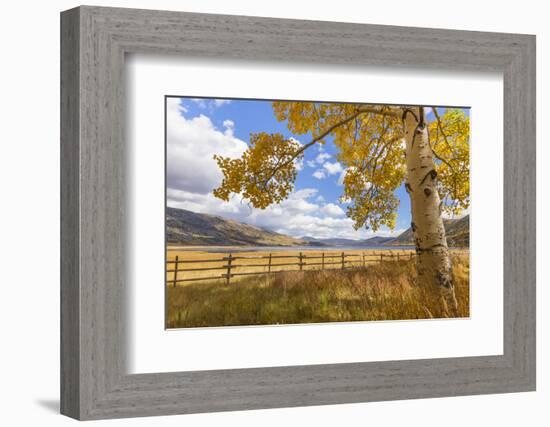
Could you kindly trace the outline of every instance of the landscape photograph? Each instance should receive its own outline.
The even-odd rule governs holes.
[[[166,269],[165,286],[166,329],[240,326],[310,324],[337,322],[465,318],[470,317],[470,108],[453,106],[391,105],[384,104],[165,96],[166,203],[165,214]]]

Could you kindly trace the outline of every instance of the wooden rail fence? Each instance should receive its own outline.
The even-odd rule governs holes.
[[[305,254],[301,252],[297,255],[263,255],[233,256],[231,253],[225,257],[213,259],[181,259],[177,254],[173,260],[167,260],[166,273],[171,273],[173,278],[169,279],[167,274],[167,283],[171,283],[175,287],[178,283],[205,280],[218,280],[222,279],[229,285],[233,277],[252,275],[260,275],[280,273],[292,271],[315,270],[329,270],[365,267],[369,264],[389,261],[410,260],[416,255],[412,252],[404,253],[394,253],[369,254],[361,253],[355,254],[337,253]],[[222,273],[214,276],[184,277],[185,273],[205,272],[222,270]],[[223,263],[222,265],[211,267],[197,267],[192,264]],[[285,262],[296,258],[299,262]],[[299,267],[291,270],[287,267]],[[243,268],[254,271],[242,271]],[[260,263],[263,259],[267,262]],[[275,261],[280,259],[282,262]]]

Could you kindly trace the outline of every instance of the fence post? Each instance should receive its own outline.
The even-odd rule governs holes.
[[[400,259],[400,255],[401,254],[397,253],[397,261],[401,260]]]
[[[271,273],[272,259],[272,255],[270,252],[269,256],[268,271],[268,273]]]
[[[365,255],[364,253],[362,254],[363,268],[366,266],[365,258]]]
[[[325,253],[323,251],[322,254],[322,265],[321,269],[324,270],[325,257]]]
[[[232,255],[230,252],[228,259],[227,268],[226,281],[226,285],[229,285],[230,283],[231,274],[232,262]]]
[[[179,257],[180,256],[176,255],[175,260],[175,264],[173,280],[173,287],[176,287],[177,283],[177,277],[178,269]]]
[[[303,267],[302,263],[303,257],[303,255],[301,251],[299,254],[299,270],[302,271]]]
[[[342,252],[341,255],[342,271],[345,267],[345,259],[344,252]]]
[[[380,253],[380,263],[384,262],[383,261],[383,253]]]

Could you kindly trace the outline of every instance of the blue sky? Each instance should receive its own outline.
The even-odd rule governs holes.
[[[319,238],[340,237],[356,239],[367,238],[375,235],[370,230],[353,230],[353,223],[344,213],[346,206],[338,200],[343,190],[341,181],[345,172],[336,157],[337,151],[330,138],[324,146],[317,145],[307,149],[295,183],[294,193],[286,201],[262,211],[251,207],[239,197],[235,197],[227,203],[214,198],[210,193],[221,181],[221,174],[211,156],[216,153],[231,157],[239,157],[248,144],[250,132],[280,133],[289,138],[293,137],[302,143],[310,142],[310,135],[294,135],[287,130],[286,122],[278,122],[274,116],[270,101],[238,100],[224,100],[169,97],[167,103],[167,205],[193,211],[218,215],[298,237],[306,235]],[[395,231],[384,228],[378,231],[376,235],[396,235],[408,228],[411,220],[409,198],[403,186],[395,191],[400,201]]]

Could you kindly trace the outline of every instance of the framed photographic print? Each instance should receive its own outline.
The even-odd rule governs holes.
[[[327,102],[196,98],[169,96],[166,101],[166,238],[167,246],[166,327],[171,328],[415,319],[450,317],[469,317],[469,108],[380,105]],[[305,134],[308,142],[300,141]]]
[[[63,414],[83,420],[535,390],[535,40],[533,36],[83,6],[61,13],[62,58],[62,204],[61,405]]]

